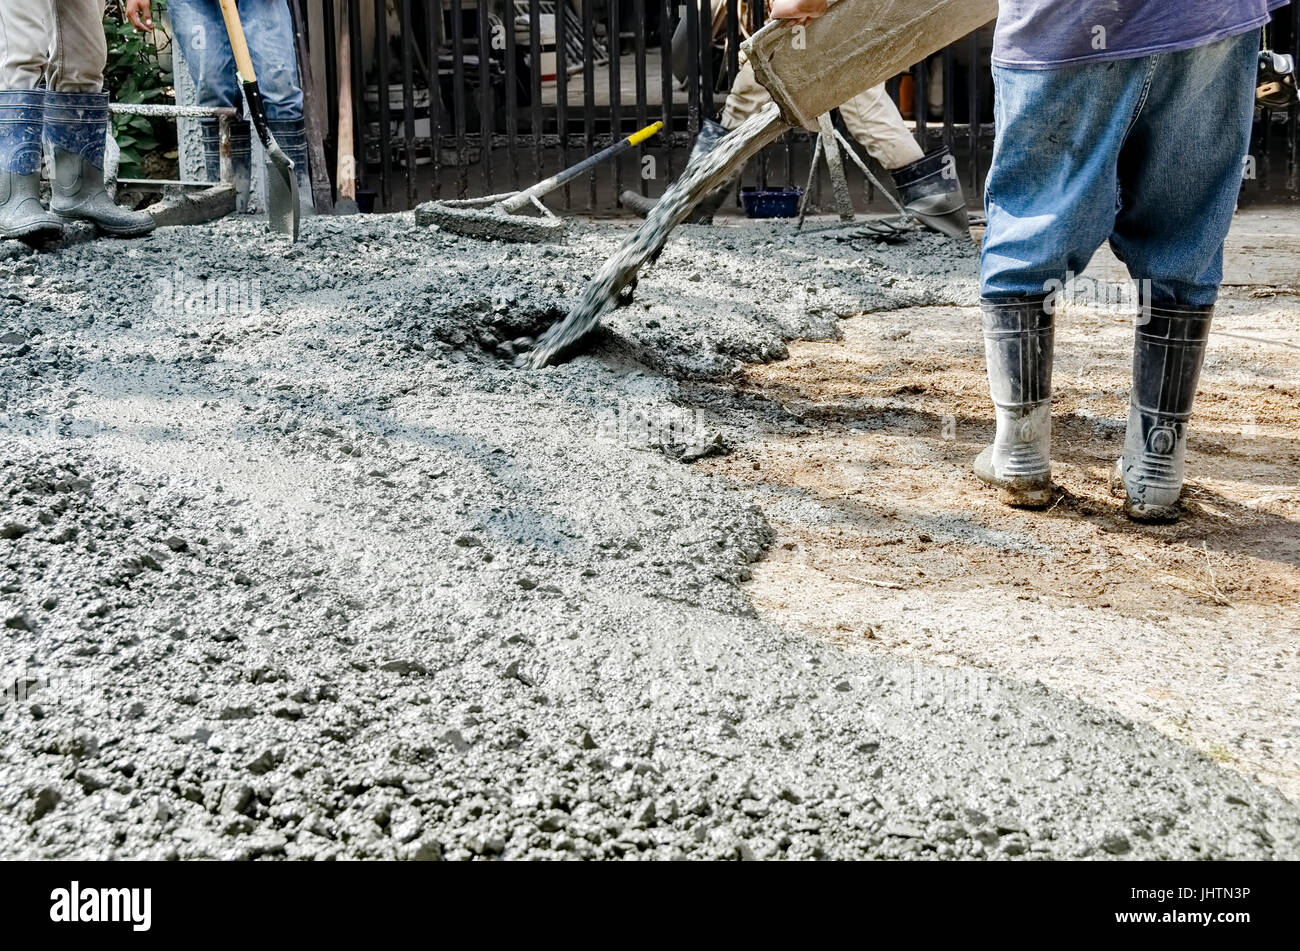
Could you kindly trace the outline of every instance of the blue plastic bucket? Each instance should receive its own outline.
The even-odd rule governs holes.
[[[792,218],[797,216],[802,190],[797,187],[769,188],[745,187],[740,190],[741,203],[747,218]]]

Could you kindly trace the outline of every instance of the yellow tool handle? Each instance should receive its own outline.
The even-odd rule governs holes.
[[[657,121],[652,124],[630,136],[628,140],[628,145],[637,145],[656,134],[663,128],[663,121]]]
[[[220,7],[226,26],[239,78],[244,83],[256,83],[256,76],[238,12],[236,0],[220,0]]]

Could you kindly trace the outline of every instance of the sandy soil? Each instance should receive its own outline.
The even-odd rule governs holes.
[[[1054,449],[1057,496],[1048,512],[1010,510],[970,475],[970,460],[992,436],[977,308],[926,308],[853,317],[842,322],[842,341],[792,344],[789,360],[746,368],[740,388],[761,404],[736,454],[706,463],[712,470],[761,491],[778,539],[748,587],[764,617],[822,635],[850,649],[991,669],[1020,680],[1039,681],[1147,723],[1300,800],[1300,542],[1300,298],[1266,289],[1232,289],[1223,300],[1199,396],[1191,447],[1184,519],[1174,527],[1142,527],[1126,521],[1106,479],[1122,444],[1132,330],[1119,311],[1074,304],[1063,314],[1057,348]]]

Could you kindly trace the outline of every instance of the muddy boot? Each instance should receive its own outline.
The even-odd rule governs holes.
[[[251,173],[251,126],[248,120],[232,119],[230,123],[230,142],[232,173],[232,183],[235,189],[235,211],[241,213],[247,210]],[[206,178],[212,182],[220,182],[220,142],[219,121],[214,118],[201,119],[201,134],[203,147]]]
[[[39,195],[41,164],[41,131],[43,119],[44,90],[0,90],[0,238],[32,238],[56,234],[62,231],[62,222],[42,206]]]
[[[943,234],[967,240],[971,239],[969,221],[964,195],[951,153],[945,147],[928,154],[920,160],[891,172],[905,209],[926,227]]]
[[[1114,475],[1126,498],[1125,511],[1134,520],[1158,522],[1176,520],[1179,514],[1177,506],[1183,483],[1187,430],[1206,348],[1213,308],[1169,305],[1151,305],[1149,317],[1136,328],[1131,397],[1124,451]]]
[[[277,144],[294,165],[294,171],[298,184],[300,212],[300,217],[309,217],[315,214],[308,160],[305,121],[301,119],[295,120],[268,120],[268,129]],[[268,175],[271,169],[268,162]]]
[[[702,199],[686,220],[687,223],[711,225],[715,214],[719,210],[740,180],[740,170],[736,170],[732,177]],[[694,142],[687,162],[688,166],[699,157],[711,151],[730,131],[714,120],[705,120]],[[648,198],[631,191],[624,191],[620,196],[621,203],[643,218],[657,205],[657,200]]]
[[[148,213],[119,207],[110,197],[104,183],[104,155],[109,118],[108,93],[74,93],[46,92],[44,123],[45,139],[53,154],[54,170],[51,192],[50,210],[61,218],[90,221],[106,234],[122,237],[136,237],[152,232],[156,224]]]
[[[1053,350],[1052,299],[1039,298],[1004,301],[983,300],[982,309],[988,377],[996,415],[996,441],[980,453],[973,466],[979,479],[1008,493],[1010,504],[1025,507],[1042,507],[1050,501],[1052,489],[1050,463],[1051,411],[1050,405]]]

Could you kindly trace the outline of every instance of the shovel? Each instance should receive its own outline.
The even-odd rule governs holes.
[[[564,232],[565,222],[551,213],[539,200],[545,195],[609,159],[636,146],[658,133],[663,127],[663,121],[657,121],[601,151],[523,191],[468,199],[426,202],[415,209],[416,224],[435,225],[449,232],[470,237],[520,242],[538,242],[552,240]],[[541,212],[542,216],[524,215],[518,213],[531,205]]]
[[[296,241],[299,233],[299,191],[293,163],[275,141],[267,126],[264,106],[239,16],[235,0],[220,0],[220,6],[227,30],[244,99],[249,115],[270,161],[267,177],[268,205],[268,217],[271,230],[289,235],[292,241]]]

